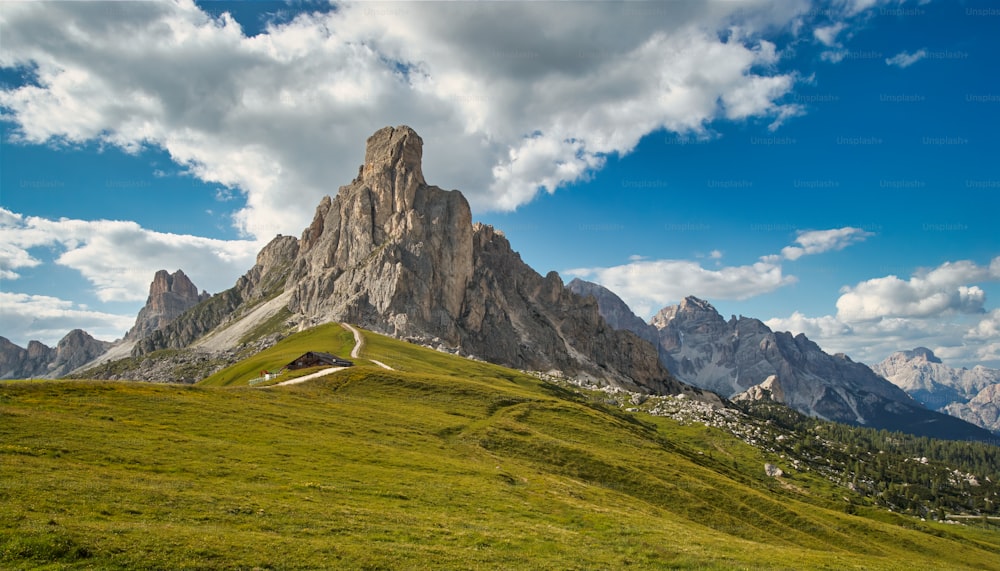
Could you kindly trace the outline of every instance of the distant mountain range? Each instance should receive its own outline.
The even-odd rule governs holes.
[[[996,432],[1000,433],[1000,370],[977,366],[971,369],[948,367],[928,348],[919,347],[912,350],[896,352],[877,365],[873,366],[873,370],[904,390],[915,399],[929,408],[947,413]]]
[[[842,422],[936,437],[989,439],[988,432],[952,416],[930,410],[868,367],[842,354],[830,355],[802,334],[794,336],[786,332],[774,332],[758,319],[733,316],[726,321],[709,302],[688,296],[677,305],[665,307],[647,324],[633,314],[617,295],[599,285],[575,280],[567,287],[579,293],[593,296],[610,324],[628,328],[644,339],[655,339],[661,361],[679,380],[732,399],[771,399],[811,416]]]
[[[842,355],[829,355],[802,335],[773,332],[759,320],[742,317],[724,320],[708,302],[692,297],[660,311],[649,324],[640,320],[618,296],[598,285],[576,280],[566,285],[554,271],[543,277],[524,263],[501,232],[489,226],[472,223],[470,208],[462,193],[427,185],[421,172],[422,140],[411,128],[387,127],[370,136],[356,179],[319,203],[313,220],[300,238],[278,235],[258,254],[257,263],[228,290],[212,296],[199,292],[183,272],[157,272],[150,287],[150,295],[135,324],[122,341],[110,346],[77,332],[67,347],[82,347],[71,359],[68,348],[58,359],[37,344],[25,349],[0,342],[0,373],[4,376],[59,376],[89,362],[91,377],[163,380],[189,379],[195,369],[205,375],[292,332],[339,320],[459,354],[523,370],[542,371],[588,383],[654,394],[682,394],[719,405],[722,398],[770,398],[807,414],[832,420],[948,438],[987,439],[991,434],[957,418],[930,410],[868,368]],[[159,360],[167,363],[159,368],[148,365]]]

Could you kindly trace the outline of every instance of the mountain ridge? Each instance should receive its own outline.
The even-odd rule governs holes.
[[[992,369],[979,365],[972,368],[956,368],[948,366],[929,349],[920,346],[912,350],[895,352],[871,368],[929,408],[945,412],[997,433],[1000,433],[1000,379],[1000,370]]]
[[[846,355],[829,355],[805,336],[773,331],[758,319],[741,316],[725,320],[710,303],[690,295],[675,305],[664,307],[647,324],[657,330],[660,361],[681,381],[719,394],[724,397],[743,400],[764,399],[773,400],[805,414],[823,419],[947,438],[994,440],[989,432],[964,420],[930,410],[912,399],[906,392],[879,376],[864,364],[854,362]],[[618,298],[602,293],[594,299],[613,300]],[[620,314],[622,309],[615,304],[614,312]],[[604,287],[594,284],[589,290]]]

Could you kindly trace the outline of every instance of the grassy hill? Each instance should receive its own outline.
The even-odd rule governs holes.
[[[779,480],[764,475],[763,463],[779,461],[720,430],[621,410],[518,372],[436,352],[368,333],[363,356],[395,367],[392,372],[365,364],[299,385],[264,389],[239,386],[263,368],[277,368],[308,349],[347,354],[354,339],[335,324],[299,334],[195,386],[73,381],[0,383],[0,568],[343,569],[578,569],[667,568],[690,569],[1000,569],[1000,532],[935,523],[864,507],[852,516],[831,495],[830,482],[808,472]]]

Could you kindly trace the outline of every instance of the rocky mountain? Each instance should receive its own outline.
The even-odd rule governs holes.
[[[75,329],[60,340],[55,348],[51,348],[37,341],[30,341],[25,349],[12,343],[7,339],[0,336],[0,378],[5,379],[40,378],[57,378],[93,360],[107,351],[112,344],[107,342],[96,340],[83,330]]]
[[[901,351],[894,353],[881,362],[871,367],[874,371],[905,391],[915,399],[929,408],[939,410],[953,403],[967,403],[981,391],[991,385],[1000,383],[1000,370],[977,366],[971,369],[950,367],[937,358],[931,350],[923,347],[919,347],[909,351]]]
[[[459,353],[522,369],[553,371],[635,390],[660,393],[699,392],[676,381],[660,363],[655,346],[633,334],[609,326],[598,310],[598,302],[567,289],[556,272],[541,276],[522,261],[502,233],[489,226],[472,223],[470,207],[462,194],[426,184],[422,171],[422,139],[406,126],[380,129],[368,139],[364,159],[356,179],[319,203],[313,221],[299,239],[278,237],[262,251],[257,264],[235,287],[192,307],[168,326],[136,344],[135,356],[168,347],[220,347],[240,337],[229,331],[251,332],[265,320],[285,316],[301,328],[329,321],[345,321],[402,338],[451,347]]]
[[[943,411],[951,415],[985,428],[1000,435],[1000,382],[984,388],[967,402],[954,402],[944,407]]]
[[[919,347],[909,351],[902,351],[894,353],[881,362],[872,367],[874,371],[905,391],[915,399],[931,409],[943,411],[993,431],[1000,431],[1000,419],[998,413],[1000,390],[1000,370],[977,366],[971,368],[953,368],[943,363],[930,349]]]
[[[613,292],[598,284],[575,278],[565,286],[571,291],[583,297],[593,297],[598,304],[600,312],[610,326],[616,329],[630,331],[653,344],[658,345],[658,334],[656,328],[648,324],[632,312],[631,308],[619,297]]]
[[[781,403],[806,414],[824,419],[948,438],[988,439],[990,434],[958,419],[926,409],[899,388],[888,382],[863,364],[854,362],[843,354],[829,355],[805,336],[773,331],[759,320],[741,316],[724,319],[709,302],[688,296],[679,305],[665,307],[646,325],[625,315],[624,302],[601,286],[575,284],[576,290],[589,292],[600,303],[601,311],[612,316],[609,322],[626,324],[646,336],[649,326],[655,329],[661,362],[681,381],[735,399],[766,399]]]
[[[125,336],[125,340],[137,340],[147,337],[152,333],[163,329],[185,311],[210,297],[207,292],[200,292],[181,269],[170,275],[166,270],[159,270],[150,285],[148,298],[144,307],[140,310],[134,326]]]

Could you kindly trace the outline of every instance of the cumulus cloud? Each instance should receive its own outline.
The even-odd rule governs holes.
[[[648,317],[657,310],[690,294],[712,299],[729,299],[742,300],[773,291],[796,281],[794,277],[784,275],[780,265],[763,262],[742,266],[725,267],[717,270],[706,269],[696,262],[681,260],[651,260],[604,268],[582,268],[567,270],[566,274],[599,283],[615,292],[639,315]]]
[[[982,319],[971,329],[963,336],[967,339],[978,340],[1000,340],[1000,309],[994,309]]]
[[[947,262],[932,270],[919,272],[906,281],[893,275],[868,280],[844,289],[837,303],[838,317],[847,321],[858,321],[879,319],[885,317],[929,317],[947,313],[979,313],[983,311],[985,292],[973,283],[1000,280],[999,264],[994,260],[990,267],[980,266],[970,261]]]
[[[110,341],[120,338],[134,324],[135,316],[118,315],[86,309],[72,302],[48,296],[4,292],[0,292],[0,321],[4,323],[5,336],[15,332],[9,340],[25,348],[29,340],[37,340],[49,346],[53,346],[72,329],[85,329],[95,338]]]
[[[242,193],[245,205],[234,221],[249,237],[297,232],[308,223],[317,200],[352,179],[363,156],[362,141],[380,126],[407,123],[426,139],[425,172],[430,182],[466,191],[475,209],[512,209],[601,168],[607,155],[630,153],[642,136],[659,129],[698,135],[715,119],[766,118],[773,128],[802,109],[781,100],[797,83],[797,73],[777,71],[780,52],[761,35],[802,21],[809,12],[807,3],[668,2],[659,4],[561,3],[350,3],[325,13],[307,13],[269,25],[262,33],[248,38],[230,15],[211,17],[189,0],[170,2],[10,4],[0,16],[4,40],[0,66],[31,66],[38,81],[0,92],[0,105],[15,128],[14,139],[26,144],[100,142],[133,151],[151,145],[165,149],[179,166],[198,177]]]
[[[784,274],[781,262],[785,260],[796,260],[804,255],[811,255],[844,248],[865,239],[873,234],[857,228],[845,227],[838,229],[799,232],[795,241],[798,245],[784,248],[781,255],[773,254],[762,256],[753,264],[707,269],[697,262],[685,260],[651,260],[639,257],[630,257],[630,263],[613,267],[579,268],[567,270],[566,274],[599,283],[615,292],[640,316],[648,316],[663,307],[690,295],[712,299],[743,300],[774,291],[797,281],[795,276]],[[724,254],[719,250],[713,250],[707,255],[718,266]]]
[[[0,260],[0,267],[15,275],[16,269],[35,266],[40,262],[29,254],[32,248],[45,247],[53,249],[57,255],[55,263],[76,270],[91,283],[100,301],[140,301],[145,299],[150,281],[158,269],[183,269],[199,287],[215,292],[231,287],[238,276],[251,267],[262,244],[248,240],[221,240],[151,231],[133,222],[101,220],[93,221],[67,219],[53,220],[37,217],[26,217],[0,208]]]
[[[784,258],[790,260],[797,260],[802,256],[822,253],[828,251],[839,251],[850,245],[864,240],[874,234],[858,228],[847,227],[837,229],[810,231],[800,231],[795,241],[798,246],[790,246],[783,248],[781,253]]]
[[[923,59],[928,55],[925,49],[921,49],[911,54],[906,52],[905,51],[885,60],[886,65],[895,66],[902,68],[906,68]]]
[[[935,268],[917,272],[908,279],[891,276],[870,279],[842,290],[835,315],[812,317],[796,312],[788,317],[776,317],[765,322],[773,329],[805,334],[829,352],[844,352],[856,359],[873,365],[895,351],[921,346],[931,347],[940,357],[950,359],[953,366],[970,366],[981,363],[1000,367],[1000,341],[1000,309],[994,309],[984,315],[985,292],[975,284],[1000,281],[1000,256],[986,266],[969,261],[947,262]]]

